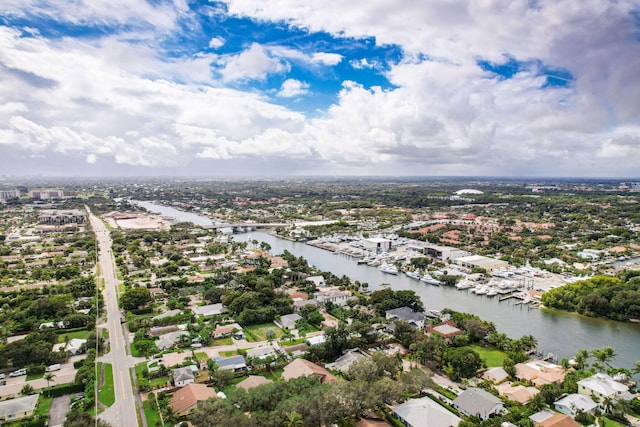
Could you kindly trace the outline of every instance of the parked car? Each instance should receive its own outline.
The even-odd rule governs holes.
[[[1,374],[0,375],[0,380],[3,379],[7,378],[5,377],[7,376],[3,373]]]
[[[11,372],[9,375],[11,377],[16,377],[24,375],[26,375],[26,369],[24,368]]]
[[[54,364],[49,366],[48,365],[45,369],[45,372],[49,372],[56,371],[61,369],[61,365],[59,364]]]

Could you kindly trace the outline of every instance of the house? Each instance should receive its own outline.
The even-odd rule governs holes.
[[[294,307],[294,311],[298,312],[301,308],[308,305],[312,305],[316,307],[320,306],[319,305],[319,302],[315,299],[306,299],[302,300],[294,300],[293,307]]]
[[[319,306],[324,306],[328,302],[332,303],[339,306],[343,306],[347,304],[348,301],[351,296],[350,292],[346,291],[334,290],[324,291],[315,293],[315,299],[318,303]]]
[[[264,377],[255,375],[249,375],[248,377],[236,385],[236,387],[241,388],[247,390],[261,385],[268,384],[272,383],[273,381]]]
[[[271,344],[266,346],[261,346],[250,349],[248,349],[246,353],[246,357],[249,357],[261,359],[265,359],[268,357],[277,357],[277,352]]]
[[[589,397],[582,394],[570,394],[553,403],[556,410],[562,413],[575,418],[577,411],[579,410],[585,413],[593,414],[599,405]]]
[[[494,384],[498,384],[502,382],[508,378],[509,374],[501,367],[495,367],[489,369],[483,373],[482,378],[489,381],[493,382]]]
[[[496,386],[497,391],[503,396],[512,401],[519,402],[517,403],[525,404],[531,400],[536,394],[540,393],[540,391],[534,387],[526,387],[522,385],[514,385],[511,383],[504,383]]]
[[[326,338],[324,334],[320,335],[319,335],[308,337],[305,343],[309,346],[319,345],[325,342]]]
[[[534,423],[535,427],[579,427],[582,426],[572,418],[567,415],[558,413],[554,413],[549,411],[541,411],[529,417]]]
[[[33,415],[37,405],[39,397],[39,393],[31,395],[8,400],[0,401],[0,421],[4,421],[11,422],[29,417]]]
[[[323,276],[311,276],[304,279],[304,280],[312,282],[317,288],[321,288],[326,286],[325,280]]]
[[[393,415],[408,427],[421,427],[427,425],[430,427],[449,427],[458,425],[461,419],[438,404],[428,397],[424,397],[416,399],[411,399],[404,403],[393,408]],[[425,421],[428,420],[428,425]]]
[[[170,325],[166,326],[159,326],[151,327],[149,330],[149,334],[152,336],[158,336],[171,332],[175,332],[179,330],[179,328],[175,325]]]
[[[326,369],[307,360],[300,358],[293,361],[284,367],[284,371],[282,374],[281,378],[287,381],[291,379],[302,377],[313,376],[319,377],[322,383],[326,383],[334,381],[335,377],[329,373]]]
[[[414,311],[408,307],[402,307],[386,311],[386,319],[389,320],[394,319],[406,321],[408,323],[412,326],[421,329],[424,327],[424,323],[426,317],[424,313]]]
[[[578,393],[584,395],[592,397],[597,403],[602,403],[605,398],[610,398],[617,401],[621,399],[626,400],[631,400],[632,396],[629,392],[627,386],[614,380],[609,375],[602,373],[597,373],[597,374],[579,381],[578,382]]]
[[[564,382],[565,372],[563,367],[561,366],[541,360],[532,360],[522,363],[516,364],[515,368],[516,372],[516,376],[519,380],[528,381],[537,386],[541,386],[547,384],[557,383],[558,384]]]
[[[291,330],[296,329],[296,322],[302,318],[301,316],[295,313],[291,314],[285,315],[280,316],[280,320],[275,322],[279,327],[283,328],[287,328]]]
[[[503,408],[503,402],[497,397],[479,388],[469,388],[462,392],[452,403],[453,407],[457,409],[464,414],[470,416],[476,416],[483,420],[486,420],[493,415],[499,414]]]
[[[74,356],[82,353],[86,351],[85,346],[87,341],[86,339],[72,338],[68,342],[64,343],[60,343],[53,345],[52,351],[56,352],[63,351],[68,351],[69,355]]]
[[[457,335],[460,335],[464,333],[461,329],[457,328],[454,322],[450,320],[444,322],[434,326],[428,326],[426,329],[426,333],[430,334],[431,333],[435,333],[442,336],[448,340]]]
[[[239,355],[228,357],[217,357],[213,359],[221,370],[231,370],[234,372],[246,371],[247,367],[245,360],[242,355]]]
[[[189,337],[189,332],[183,331],[177,330],[179,331],[170,332],[160,336],[154,343],[158,349],[158,350],[162,351],[170,348],[174,346],[178,342],[179,342],[182,336]]]
[[[210,317],[228,312],[221,302],[216,304],[212,304],[201,306],[197,306],[192,308],[192,310],[196,316],[201,317]]]
[[[192,369],[189,367],[183,367],[177,368],[172,370],[172,375],[175,387],[183,387],[187,385],[195,383],[195,376]]]
[[[236,323],[231,323],[233,324],[221,325],[217,326],[215,330],[212,331],[212,338],[217,339],[229,336],[233,334],[236,335],[240,333],[242,337],[243,330],[242,326]]]
[[[367,357],[358,349],[349,350],[337,359],[332,363],[325,365],[329,369],[336,370],[344,373],[344,372],[348,371],[352,364],[356,361],[365,357]]]
[[[216,396],[215,390],[203,384],[190,383],[174,393],[171,400],[171,406],[172,412],[175,416],[179,417],[187,415],[197,406],[198,402],[207,400]]]

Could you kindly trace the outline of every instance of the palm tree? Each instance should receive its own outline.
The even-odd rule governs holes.
[[[52,372],[48,372],[44,374],[43,378],[47,383],[47,388],[49,387],[49,383],[55,378],[55,374],[52,373]]]
[[[22,388],[20,392],[20,394],[21,394],[25,396],[33,394],[35,390],[34,390],[33,386],[29,384],[25,384]]]
[[[640,360],[635,362],[633,367],[631,371],[633,375],[634,374],[640,374]]]
[[[588,360],[589,356],[589,352],[587,350],[583,349],[579,349],[576,353],[574,357],[575,367],[580,370],[584,369],[587,365]]]
[[[609,396],[607,396],[602,399],[601,405],[603,409],[606,414],[611,414],[613,411],[615,405],[615,401],[613,397]]]
[[[304,422],[301,415],[298,413],[294,411],[287,414],[287,418],[284,424],[282,425],[285,427],[304,427]]]
[[[606,365],[609,365],[609,362],[614,359],[617,355],[612,347],[604,347],[600,349],[596,349],[592,351],[592,356],[599,362],[598,366],[601,372],[604,371]]]

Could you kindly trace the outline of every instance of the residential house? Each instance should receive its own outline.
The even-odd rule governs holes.
[[[532,360],[522,363],[516,364],[515,368],[516,372],[516,376],[519,380],[528,381],[537,386],[554,383],[558,384],[564,382],[565,372],[563,367],[552,363],[540,360]]]
[[[191,367],[183,367],[177,368],[172,370],[172,375],[175,387],[183,387],[187,385],[195,383],[195,376]]]
[[[217,326],[215,330],[212,331],[212,338],[217,339],[229,336],[233,334],[242,336],[243,332],[243,327],[236,323],[231,323],[233,324],[221,325]]]
[[[265,346],[261,346],[250,349],[248,349],[246,353],[246,357],[256,358],[261,359],[265,359],[268,357],[277,357],[277,352],[272,345],[267,345]]]
[[[479,388],[469,388],[462,392],[452,403],[453,407],[457,409],[464,414],[470,416],[476,416],[483,420],[486,420],[493,415],[499,414],[502,410],[504,405],[501,399]]]
[[[308,305],[312,305],[318,308],[319,304],[318,300],[314,299],[306,299],[304,300],[294,300],[293,305],[295,313],[296,312],[297,312],[303,307]]]
[[[174,393],[171,400],[171,405],[172,413],[177,417],[188,415],[197,406],[198,402],[205,401],[216,396],[215,390],[203,384],[190,383]]]
[[[511,383],[504,383],[496,386],[497,391],[503,396],[512,401],[519,402],[517,403],[525,404],[531,400],[536,394],[540,393],[540,391],[534,387],[526,387],[522,385],[514,385]]]
[[[236,385],[237,388],[241,388],[247,390],[261,385],[268,384],[272,383],[273,381],[264,377],[255,375],[249,375],[248,377]]]
[[[159,326],[151,327],[148,333],[152,336],[160,336],[171,332],[175,332],[179,330],[179,328],[175,325],[170,325],[166,326]]]
[[[577,411],[579,410],[585,413],[593,414],[599,405],[589,397],[582,394],[570,394],[554,402],[554,408],[558,411],[562,413],[575,418]]]
[[[464,333],[461,329],[457,328],[454,321],[448,320],[444,322],[434,326],[427,326],[426,330],[426,334],[435,333],[442,336],[447,340],[449,340],[455,336],[460,335]]]
[[[567,415],[558,413],[554,413],[549,411],[541,411],[529,417],[534,423],[535,427],[579,427],[582,426],[572,418]]]
[[[72,338],[67,342],[59,343],[53,345],[52,351],[56,352],[61,351],[67,351],[70,356],[74,356],[82,353],[86,351],[85,346],[87,341],[86,339]]]
[[[508,378],[509,374],[501,367],[495,367],[489,369],[483,373],[482,378],[489,381],[493,382],[494,384],[498,384],[502,382]]]
[[[346,305],[348,301],[351,296],[350,292],[346,291],[334,290],[328,290],[315,293],[315,299],[318,303],[319,306],[324,306],[328,301],[336,305],[341,306]]]
[[[303,318],[299,314],[293,313],[294,314],[282,315],[279,320],[274,322],[277,325],[282,328],[287,328],[290,330],[296,329],[296,321],[297,321]]]
[[[325,365],[329,369],[336,370],[342,372],[348,371],[352,364],[358,360],[367,357],[358,349],[349,350],[337,359],[332,363]]]
[[[590,377],[578,381],[578,393],[583,395],[590,396],[596,403],[602,403],[605,398],[610,398],[617,401],[621,399],[626,400],[631,400],[632,397],[627,386],[614,380],[609,375],[602,373],[598,373]]]
[[[239,355],[228,357],[217,357],[213,359],[221,370],[231,370],[234,372],[246,371],[247,367],[245,360],[242,355]]]
[[[322,383],[326,383],[334,381],[335,377],[329,373],[326,369],[316,364],[301,358],[298,358],[285,366],[281,378],[287,381],[294,378],[313,376],[319,377]]]
[[[212,304],[201,306],[197,306],[192,308],[192,310],[196,316],[205,318],[214,316],[222,314],[228,312],[221,302],[216,304]]]
[[[327,337],[323,334],[320,335],[318,335],[312,336],[307,338],[306,343],[309,346],[319,345],[325,342]]]
[[[411,399],[404,403],[393,408],[393,415],[408,427],[420,427],[428,425],[430,427],[449,427],[458,425],[461,419],[428,397],[423,397],[416,399]]]
[[[37,405],[39,397],[39,394],[34,394],[28,396],[20,397],[8,400],[0,401],[0,421],[5,422],[11,422],[29,417],[33,415]]]
[[[311,276],[304,279],[304,280],[312,282],[317,288],[321,288],[326,286],[325,280],[323,276]]]
[[[426,317],[424,313],[414,311],[408,307],[402,307],[386,311],[386,319],[388,320],[395,319],[405,321],[414,327],[421,329],[424,327],[424,323]]]
[[[157,348],[161,351],[166,350],[174,346],[178,342],[179,342],[182,336],[189,337],[189,332],[183,331],[178,330],[173,332],[166,333],[160,336],[159,339],[154,342]]]

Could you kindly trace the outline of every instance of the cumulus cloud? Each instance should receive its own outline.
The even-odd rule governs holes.
[[[284,81],[280,90],[278,93],[278,96],[283,97],[294,97],[304,95],[308,93],[309,84],[295,79],[288,79]]]
[[[224,38],[220,37],[213,37],[209,42],[209,47],[213,49],[217,49],[223,46],[226,42]]]
[[[288,70],[288,65],[279,58],[270,56],[268,51],[264,47],[257,43],[253,43],[249,48],[236,55],[229,55],[220,59],[221,67],[220,73],[224,81],[228,81],[252,79],[263,80],[270,74],[282,73]]]

